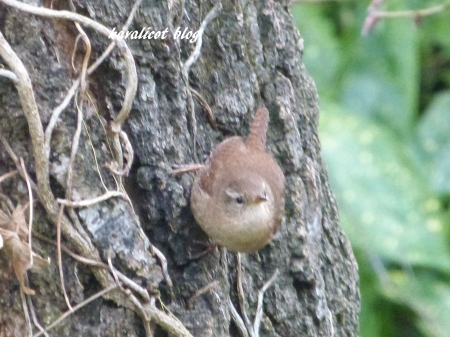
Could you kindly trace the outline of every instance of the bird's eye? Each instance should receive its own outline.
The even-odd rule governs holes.
[[[236,203],[241,204],[243,204],[243,198],[242,197],[238,197],[235,199]]]

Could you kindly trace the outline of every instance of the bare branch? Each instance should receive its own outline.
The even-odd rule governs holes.
[[[203,287],[200,289],[190,298],[189,299],[187,303],[187,307],[192,310],[194,308],[194,304],[197,299],[202,295],[215,288],[219,286],[219,281],[216,280]]]
[[[183,68],[183,72],[185,73],[186,78],[188,78],[189,69],[197,60],[200,55],[201,51],[202,43],[202,37],[207,25],[216,17],[222,8],[221,1],[218,1],[207,15],[203,21],[199,29],[198,33],[198,37],[195,49],[188,59],[184,64]]]
[[[78,151],[79,141],[81,133],[83,120],[83,104],[85,98],[81,97],[80,107],[77,107],[78,112],[77,117],[77,122],[76,129],[75,133],[73,137],[71,150],[69,162],[67,171],[66,188],[66,194],[65,192],[66,199],[71,200],[72,198],[72,187],[73,179],[74,165],[76,154]]]
[[[137,89],[137,74],[134,59],[130,50],[124,40],[118,36],[113,34],[110,29],[93,20],[73,12],[65,11],[57,11],[41,7],[37,7],[25,4],[15,0],[0,0],[2,2],[10,6],[32,14],[48,17],[72,20],[82,25],[93,29],[113,40],[118,45],[126,63],[125,67],[126,77],[126,88],[125,97],[120,111],[111,124],[112,138],[113,148],[120,167],[123,165],[122,153],[118,139],[120,130],[123,123],[129,115],[131,108]],[[18,75],[16,71],[8,64],[15,74]],[[58,211],[55,208],[54,213]],[[44,161],[44,157],[40,160]],[[48,171],[48,163],[47,165],[47,173]]]
[[[330,2],[347,2],[350,0],[291,0],[291,4],[320,4]]]
[[[112,263],[111,256],[111,250],[110,248],[107,252],[107,258],[109,269],[111,273],[113,276],[114,280],[115,280],[117,285],[123,290],[124,290],[120,284],[117,274],[117,270],[115,268]]]
[[[57,251],[58,263],[58,267],[60,278],[61,287],[65,301],[69,309],[69,310],[73,310],[65,287],[64,276],[62,264],[61,242],[61,224],[64,210],[64,206],[60,204],[60,206],[57,223],[56,225],[57,229]]]
[[[29,200],[29,214],[28,235],[28,243],[30,250],[30,264],[32,267],[33,263],[33,259],[32,242],[32,234],[33,212],[33,197],[31,185],[24,163],[23,158],[20,158],[20,162],[23,173],[24,174],[28,190]]]
[[[75,253],[63,245],[61,243],[61,250],[68,254],[69,255],[74,259],[86,265],[105,269],[108,269],[108,266],[104,263],[100,261],[89,259]],[[56,248],[58,245],[58,243],[51,240],[44,236],[40,234],[35,232],[34,234],[36,238],[37,238],[45,242],[54,245]]]
[[[194,50],[186,62],[184,63],[182,71],[183,76],[186,87],[189,90],[188,97],[189,106],[191,123],[192,123],[193,143],[193,150],[195,158],[197,159],[196,150],[196,135],[197,131],[194,104],[192,97],[192,89],[189,83],[189,72],[190,68],[197,60],[200,55],[201,51],[203,34],[205,30],[207,25],[217,16],[222,7],[221,1],[218,1],[207,15],[203,21],[199,29],[198,33],[199,35],[197,41],[196,46]],[[207,107],[209,105],[206,103]],[[209,113],[210,110],[207,109]]]
[[[48,331],[57,325],[70,315],[79,309],[98,298],[117,288],[117,284],[113,284],[113,285],[99,292],[80,303],[73,307],[73,310],[71,310],[67,311],[56,320],[47,327],[46,326],[46,331]],[[33,337],[37,337],[42,335],[45,332],[41,332],[39,333],[34,335]]]
[[[33,332],[32,331],[32,327],[30,318],[27,305],[26,302],[26,296],[22,288],[22,286],[20,290],[20,295],[25,317],[27,323],[28,331],[28,335],[31,337]]]
[[[237,253],[237,264],[238,262],[237,271],[237,285],[238,295],[240,302],[242,317],[248,332],[251,337],[255,337],[255,332],[252,327],[249,319],[246,312],[246,305],[245,296],[242,284],[242,268],[241,257],[242,259],[241,253]]]
[[[77,79],[69,90],[63,101],[56,107],[53,111],[45,132],[45,153],[47,161],[50,157],[50,143],[53,130],[58,120],[60,115],[64,110],[70,102],[72,98],[75,94],[80,84],[80,79]]]
[[[58,116],[52,118],[52,127],[47,129],[45,138],[30,79],[25,67],[4,38],[0,32],[0,55],[18,79],[16,85],[29,128],[32,141],[38,187],[38,194],[43,205],[52,221],[57,224],[59,210],[58,203],[70,207],[85,207],[115,196],[120,196],[127,200],[126,194],[119,192],[108,192],[101,196],[93,199],[76,202],[65,200],[56,201],[49,184],[49,167],[48,156],[50,152],[50,145],[51,132],[61,112],[72,99],[67,97],[57,110]],[[128,117],[137,89],[137,75],[134,60],[131,52],[124,40],[117,36],[112,35],[109,29],[95,21],[78,14],[66,11],[55,11],[47,8],[31,6],[14,0],[0,0],[0,2],[26,12],[47,17],[72,20],[84,26],[89,27],[112,39],[118,46],[125,60],[126,80],[126,88],[124,101],[121,109],[110,126],[112,132],[111,141],[114,147],[114,156],[119,163],[119,167],[123,167],[123,158],[120,145],[119,136],[123,122]],[[192,337],[188,330],[175,318],[156,308],[153,301],[149,301],[142,305],[143,316],[159,325],[172,335],[182,337]],[[98,251],[75,230],[67,217],[62,213],[61,218],[61,230],[71,241],[74,246],[92,260],[100,259]],[[48,326],[47,330],[51,329],[81,307],[101,296],[117,288],[109,272],[101,268],[91,268],[94,274],[105,289],[74,307]],[[118,292],[111,296],[119,304],[134,308],[137,300],[129,290],[124,289],[135,300],[131,301]],[[73,97],[82,80],[76,80],[69,93]],[[46,333],[42,331],[34,336],[39,336]],[[116,273],[119,279],[121,274]]]
[[[31,83],[29,76],[23,64],[0,32],[0,54],[9,67],[18,76],[18,82],[16,85],[23,110],[28,123],[29,130],[32,142],[38,186],[38,195],[51,220],[56,224],[58,220],[58,205],[50,188],[49,179],[49,163],[45,155],[44,138],[44,134]],[[98,251],[92,248],[92,244],[84,238],[72,227],[70,222],[64,215],[62,219],[61,228],[65,235],[71,239],[72,244],[82,251],[88,256],[96,259],[99,255]],[[93,272],[99,281],[105,286],[110,285],[111,279],[106,271],[93,269]],[[8,151],[18,167],[18,159],[12,151]],[[0,135],[0,139],[8,150],[6,139]],[[11,1],[14,3],[22,4],[15,1]],[[6,3],[6,1],[0,0],[0,2]],[[24,5],[32,8],[32,6]]]
[[[79,262],[89,266],[105,269],[109,269],[108,265],[101,261],[96,260],[88,259],[73,252],[65,246],[61,244],[61,250],[68,254],[74,259]],[[140,295],[146,302],[150,301],[150,297],[148,294],[147,290],[143,288],[127,277],[120,272],[116,270],[116,274],[119,279],[126,285]],[[43,241],[53,245],[57,247],[58,243],[53,241],[38,233],[33,233],[37,238]]]
[[[161,263],[163,274],[164,277],[167,284],[171,287],[173,286],[173,284],[168,271],[167,265],[167,261],[163,253],[157,248],[153,245],[151,245],[151,249],[153,252],[159,259]]]
[[[227,296],[227,304],[231,317],[235,323],[241,333],[243,337],[249,337],[249,334],[244,322],[242,318],[235,307],[232,302],[229,293]],[[222,247],[219,248],[220,256],[220,261],[224,275],[225,278],[228,278],[228,268],[227,253],[226,248]]]
[[[125,193],[116,191],[108,191],[102,195],[95,198],[82,200],[80,201],[72,201],[64,199],[57,199],[57,202],[62,205],[69,207],[74,207],[74,208],[91,206],[92,205],[109,199],[113,197],[120,197],[128,201],[128,197]]]
[[[362,30],[362,35],[365,36],[369,34],[380,20],[386,18],[413,18],[417,22],[422,18],[428,16],[436,14],[441,13],[450,8],[450,1],[447,1],[439,5],[433,6],[428,8],[416,10],[390,11],[383,11],[379,10],[383,2],[382,0],[373,0],[368,8],[368,14],[365,20]]]
[[[374,11],[372,14],[379,18],[394,18],[407,17],[412,18],[423,17],[432,15],[444,12],[448,8],[450,7],[450,0],[440,5],[433,6],[428,8],[416,10],[390,11]]]
[[[170,334],[172,334],[178,337],[193,337],[191,333],[186,329],[180,321],[173,316],[167,314],[155,307],[155,305],[151,303],[147,303],[142,306],[149,315],[153,321],[154,321]]]
[[[263,312],[263,303],[264,295],[267,290],[273,283],[276,279],[278,277],[279,273],[278,269],[277,268],[271,277],[263,286],[260,290],[258,294],[258,300],[256,313],[253,330],[254,330],[256,337],[259,337],[259,329],[262,316]]]
[[[31,301],[31,296],[27,295],[26,298],[31,316],[34,324],[45,336],[46,337],[50,337],[44,329],[40,324],[36,316],[32,300]]]
[[[50,150],[50,146],[51,136],[54,128],[58,120],[60,115],[68,105],[75,94],[80,85],[81,78],[77,78],[79,79],[75,80],[64,99],[57,107],[53,110],[51,118],[45,131],[45,143],[47,158],[49,158]],[[102,54],[87,70],[87,75],[91,75],[109,55],[116,45],[113,41],[105,50]],[[131,23],[133,16],[133,11],[129,17],[127,23],[122,30],[127,30],[127,24]],[[142,0],[137,1],[139,4]],[[133,9],[135,9],[136,5],[135,6]]]
[[[8,70],[4,69],[0,69],[0,76],[2,76],[10,79],[16,84],[18,81],[18,79],[16,75],[12,72]]]
[[[241,333],[243,337],[250,337],[246,326],[242,318],[239,314],[237,310],[234,306],[231,300],[230,296],[228,296],[227,301],[227,302],[231,317]]]
[[[18,170],[14,170],[14,171],[7,173],[1,176],[0,177],[0,183],[1,183],[5,180],[12,177],[18,173],[19,172]]]
[[[213,129],[217,129],[217,125],[216,120],[211,108],[204,97],[197,91],[193,88],[189,86],[188,88],[192,94],[194,94],[199,101],[206,110],[207,110],[208,114],[209,121]]]

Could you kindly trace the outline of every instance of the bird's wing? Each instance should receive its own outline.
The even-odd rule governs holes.
[[[213,187],[213,183],[218,180],[217,178],[225,172],[224,163],[227,162],[234,162],[232,158],[241,155],[246,151],[246,145],[241,137],[236,136],[234,137],[230,137],[223,141],[215,147],[210,157],[208,165],[204,169],[199,172],[200,178],[200,185],[203,190],[210,195],[212,195]]]

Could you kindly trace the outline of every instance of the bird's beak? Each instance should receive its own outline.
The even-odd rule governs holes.
[[[258,196],[255,201],[255,204],[259,204],[268,200],[266,197]]]

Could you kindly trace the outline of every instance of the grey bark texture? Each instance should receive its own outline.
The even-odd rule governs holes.
[[[148,290],[158,309],[170,311],[196,337],[242,336],[230,314],[228,297],[241,313],[236,282],[236,254],[227,252],[227,269],[222,263],[225,257],[217,250],[198,258],[192,257],[206,248],[196,242],[209,240],[192,217],[189,205],[192,174],[176,176],[172,172],[172,165],[205,162],[214,145],[231,135],[247,135],[252,116],[258,106],[265,104],[271,115],[267,145],[286,175],[286,216],[280,231],[272,242],[257,253],[242,255],[242,272],[247,314],[252,322],[255,317],[259,290],[278,268],[280,274],[265,294],[260,337],[333,336],[357,336],[360,301],[357,267],[350,245],[338,224],[338,215],[321,154],[317,130],[319,114],[317,91],[302,62],[303,42],[289,12],[288,1],[223,0],[220,13],[205,29],[201,54],[189,71],[189,85],[199,92],[212,109],[217,125],[216,130],[210,125],[206,109],[189,90],[183,78],[182,65],[194,51],[195,43],[174,38],[172,33],[179,27],[196,31],[214,4],[211,0],[143,0],[129,30],[140,30],[144,27],[171,32],[165,40],[127,40],[135,59],[138,76],[138,89],[130,115],[124,126],[135,152],[133,167],[124,183],[135,210],[122,198],[115,198],[66,213],[74,226],[105,262],[110,257],[115,268]],[[79,75],[70,65],[77,32],[72,21],[40,17],[13,9],[0,2],[0,30],[24,64],[30,75],[42,123],[45,129],[53,110],[64,98],[72,83]],[[116,190],[116,183],[104,164],[111,161],[105,127],[120,109],[125,90],[122,58],[116,50],[88,79],[88,91],[91,102],[83,111],[84,125],[74,167],[73,200],[89,199],[104,193],[103,183],[110,190]],[[49,336],[146,336],[142,318],[113,295],[93,301],[69,316],[49,332]],[[48,270],[28,272],[30,287],[37,292],[31,299],[41,326],[48,326],[67,310],[60,284],[56,248],[52,245],[35,237],[34,251],[53,260]],[[35,167],[28,127],[14,83],[0,76],[0,131],[17,155],[23,157],[30,176],[36,180]],[[8,257],[0,249],[0,336],[26,336],[28,330],[22,306],[19,285]],[[71,145],[77,122],[77,110],[73,101],[61,115],[52,137],[50,159],[50,183],[55,197],[64,198]],[[74,306],[103,288],[93,269],[63,253],[63,269],[68,297]],[[110,27],[122,28],[134,3],[122,0],[81,0],[74,3],[77,12]],[[14,206],[28,201],[25,181],[17,175],[1,183],[0,193],[9,197]],[[35,205],[34,232],[56,241],[56,226],[38,201]],[[91,29],[85,29],[92,45],[92,59],[96,59],[111,41]],[[0,176],[15,169],[14,163],[0,142]],[[173,286],[163,277],[160,258],[152,254],[150,242],[165,255]],[[69,10],[69,6],[63,1],[25,1],[31,4]],[[151,327],[155,337],[177,335],[152,321]],[[74,59],[75,68],[79,70],[86,50],[79,41]],[[197,291],[215,281],[219,283],[194,300],[189,301]],[[82,255],[69,237],[63,237],[62,244]],[[0,198],[1,206],[6,211],[5,198]]]

